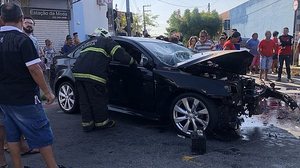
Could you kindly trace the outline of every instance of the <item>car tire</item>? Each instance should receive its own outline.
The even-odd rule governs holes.
[[[194,130],[200,130],[204,129],[205,134],[212,134],[217,127],[218,119],[218,114],[217,107],[213,101],[205,97],[195,93],[186,93],[182,94],[175,98],[171,106],[170,119],[173,125],[179,134],[189,137]]]
[[[75,89],[74,85],[69,82],[64,82],[60,84],[57,91],[57,95],[58,103],[61,109],[62,109],[64,113],[71,114],[76,113],[79,111],[78,100]]]

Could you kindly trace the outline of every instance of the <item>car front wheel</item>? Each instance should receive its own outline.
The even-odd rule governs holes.
[[[57,96],[58,97],[58,101],[59,105],[64,112],[69,114],[76,113],[78,110],[78,104],[75,92],[74,86],[69,82],[63,82],[63,83],[59,85]]]
[[[190,136],[193,131],[199,130],[203,130],[206,132],[212,131],[216,126],[217,120],[218,120],[216,107],[214,103],[210,100],[198,94],[190,93],[186,93],[188,94],[183,94],[177,97],[174,101],[172,105],[171,112],[171,120],[177,131],[181,134],[186,136]]]

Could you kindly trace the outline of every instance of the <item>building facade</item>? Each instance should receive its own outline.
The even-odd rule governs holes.
[[[72,17],[71,22],[71,26],[70,28],[71,32],[78,32],[79,37],[82,41],[87,39],[89,34],[90,34],[98,27],[102,27],[108,30],[108,20],[106,16],[107,8],[107,3],[109,2],[102,0],[82,0],[80,1],[75,1],[72,3],[71,10],[71,15]]]
[[[293,4],[299,3],[299,0],[250,0],[232,9],[221,14],[220,16],[223,20],[223,30],[229,34],[233,28],[238,30],[243,38],[250,38],[254,32],[258,33],[259,39],[263,39],[265,36],[265,32],[268,30],[272,32],[277,31],[281,34],[284,27],[288,27],[290,31],[289,34],[295,37],[294,38],[293,63],[295,65],[299,65],[300,58],[296,49],[297,42],[300,38],[299,31],[300,33],[300,11],[298,6]]]
[[[71,35],[75,32],[77,32],[81,41],[87,40],[89,34],[93,32],[95,28],[102,27],[108,29],[108,20],[106,16],[107,8],[107,4],[112,2],[112,0],[0,0],[1,3],[10,2],[16,3],[21,6],[24,13],[24,15],[31,16],[35,21],[34,36],[36,36],[41,47],[45,46],[45,40],[50,39],[53,43],[53,45],[57,51],[60,51],[65,42],[66,35]]]
[[[64,44],[66,35],[70,34],[70,22],[71,18],[70,5],[70,0],[2,0],[2,2],[12,2],[20,5],[22,9],[25,16],[30,16],[34,19],[35,23],[34,31],[34,35],[38,40],[41,47],[45,46],[45,40],[50,39],[53,43],[53,45],[58,52]]]
[[[262,39],[266,30],[275,31],[275,30],[281,32],[284,27],[288,27],[290,31],[290,34],[298,34],[299,30],[300,17],[295,16],[295,12],[293,8],[293,4],[294,0],[250,0],[220,15],[225,20],[230,20],[230,28],[236,28],[241,33],[242,37],[250,37],[256,31]],[[296,21],[296,24],[293,22]]]

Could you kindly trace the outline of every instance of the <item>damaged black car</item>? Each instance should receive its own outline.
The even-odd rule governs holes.
[[[259,107],[259,103],[263,98],[274,97],[285,101],[290,107],[293,110],[298,107],[296,102],[287,95],[281,93],[275,90],[274,86],[270,87],[256,84],[254,79],[245,75],[247,69],[251,63],[253,55],[246,51],[223,51],[203,53],[195,53],[184,47],[168,42],[152,39],[133,37],[113,37],[137,62],[137,66],[131,66],[123,65],[113,59],[109,68],[110,75],[108,84],[109,96],[109,109],[113,111],[130,114],[157,120],[167,117],[179,133],[188,136],[195,130],[202,129],[209,133],[217,132],[221,129],[232,130],[238,129],[241,123],[239,117],[243,115],[251,116],[261,114]],[[72,74],[72,68],[74,63],[86,41],[79,45],[74,51],[67,55],[56,57],[51,68],[51,79],[52,86],[57,96],[60,107],[66,113],[76,113],[79,109],[77,92],[74,86],[74,78]]]

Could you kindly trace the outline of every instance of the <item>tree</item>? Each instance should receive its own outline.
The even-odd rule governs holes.
[[[167,22],[170,26],[166,29],[168,33],[169,33],[174,30],[178,31],[182,33],[184,37],[184,41],[187,41],[190,36],[198,36],[200,31],[204,29],[205,30],[209,33],[212,37],[217,35],[218,31],[220,31],[222,22],[220,18],[218,13],[215,10],[211,12],[199,12],[198,8],[196,8],[192,11],[188,10],[190,9],[185,10],[183,15],[182,16],[179,10],[173,12],[173,14],[172,14]]]
[[[133,22],[131,26],[132,28],[132,34],[135,34],[137,32],[141,33],[143,30],[143,16],[140,14],[133,14]],[[156,19],[157,19],[159,15],[153,15],[150,13],[146,13],[145,16],[146,25],[149,27],[156,27],[157,25]],[[125,12],[118,12],[118,14],[120,21],[120,28],[123,29],[125,28],[127,23],[126,24],[126,19]]]
[[[142,15],[136,14],[133,15],[132,31],[134,33],[138,32],[142,32],[143,29],[143,25],[140,23],[144,22],[142,20]]]

